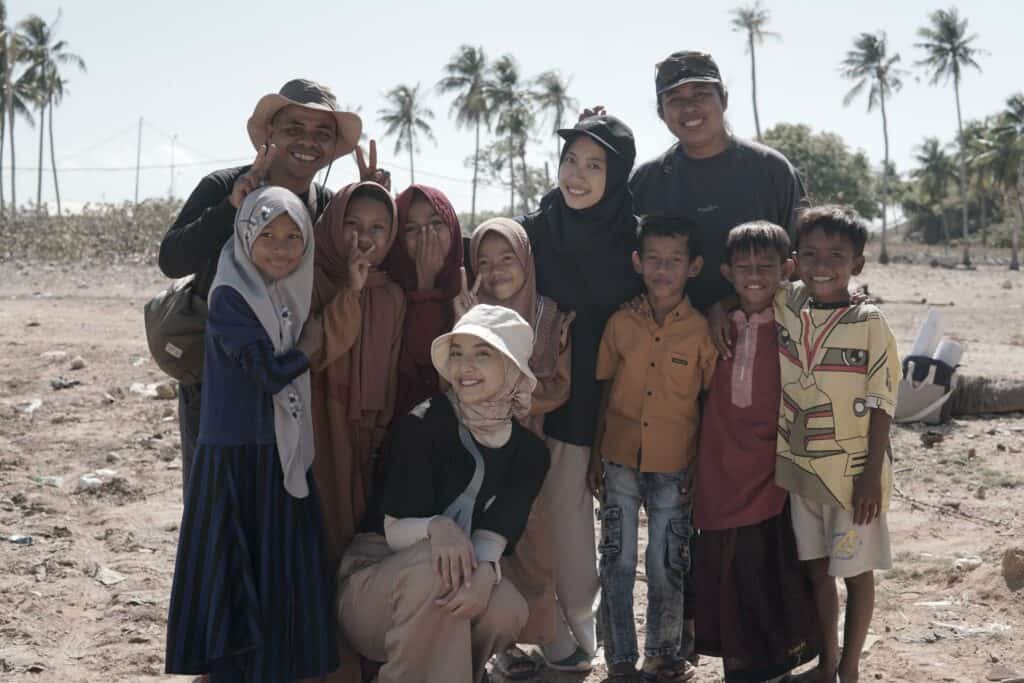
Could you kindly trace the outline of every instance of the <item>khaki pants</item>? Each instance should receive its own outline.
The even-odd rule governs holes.
[[[509,581],[503,579],[494,589],[486,610],[473,620],[456,617],[433,603],[440,591],[432,564],[429,541],[422,541],[397,553],[391,551],[382,535],[361,534],[356,537],[343,558],[338,576],[339,588],[338,621],[349,643],[366,658],[383,663],[378,675],[378,683],[468,683],[482,680],[488,658],[515,641],[527,619],[527,604]]]
[[[548,438],[546,442],[550,453],[550,467],[541,493],[553,526],[556,591],[560,615],[557,620],[554,640],[542,648],[548,661],[555,661],[570,656],[578,645],[591,656],[596,650],[594,604],[599,588],[595,542],[594,500],[587,485],[586,477],[591,449]]]

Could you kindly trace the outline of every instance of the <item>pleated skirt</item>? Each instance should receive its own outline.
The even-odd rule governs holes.
[[[292,498],[285,490],[276,445],[216,446],[201,444],[197,447],[186,492],[170,603],[167,633],[166,672],[172,674],[210,674],[210,682],[284,683],[300,678],[323,676],[337,668],[334,621],[331,609],[331,580],[324,572],[320,507],[312,475],[306,475],[311,494],[305,499]]]

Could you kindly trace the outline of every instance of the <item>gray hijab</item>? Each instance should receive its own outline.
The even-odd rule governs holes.
[[[276,186],[262,186],[248,195],[236,213],[233,239],[226,243],[220,255],[216,275],[210,291],[211,296],[218,287],[227,286],[237,291],[251,308],[272,342],[275,354],[280,355],[292,349],[297,342],[309,313],[314,273],[314,248],[311,216],[302,201],[292,191]],[[309,492],[305,476],[314,459],[309,371],[297,377],[273,397],[276,442],[286,491],[295,498],[305,498]],[[304,249],[300,265],[286,277],[275,281],[267,281],[250,259],[252,243],[267,224],[283,214],[288,215],[301,230],[304,241]]]

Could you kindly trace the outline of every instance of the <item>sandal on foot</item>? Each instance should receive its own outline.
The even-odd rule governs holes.
[[[524,680],[536,676],[540,668],[539,663],[519,647],[514,645],[495,655],[493,668],[509,680]]]
[[[647,668],[646,661],[641,673],[645,681],[654,682],[682,682],[689,681],[694,678],[696,674],[696,670],[690,662],[684,658],[680,660],[670,660],[655,663],[656,668]]]
[[[608,674],[605,681],[637,681],[638,675],[635,665],[629,662],[621,662],[608,667]]]
[[[581,647],[577,647],[573,653],[563,659],[552,661],[547,659],[542,650],[542,656],[547,667],[556,671],[566,672],[585,673],[590,672],[592,668],[592,658]]]

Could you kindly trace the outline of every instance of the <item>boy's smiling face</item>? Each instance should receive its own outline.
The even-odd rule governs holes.
[[[663,299],[684,295],[688,279],[699,274],[703,264],[702,256],[691,259],[689,253],[688,236],[650,235],[644,237],[641,246],[641,252],[634,252],[633,257],[634,268],[641,276],[649,294]]]
[[[799,237],[799,243],[796,255],[797,273],[815,300],[822,303],[838,303],[849,299],[848,286],[851,277],[860,273],[865,261],[863,254],[857,255],[851,240],[837,231],[830,234],[822,228],[814,228]]]
[[[776,292],[781,281],[789,278],[794,266],[792,259],[783,260],[780,254],[774,250],[752,250],[734,253],[729,263],[722,263],[721,270],[723,276],[732,283],[739,298],[742,309],[748,314],[758,312],[771,306]]]

